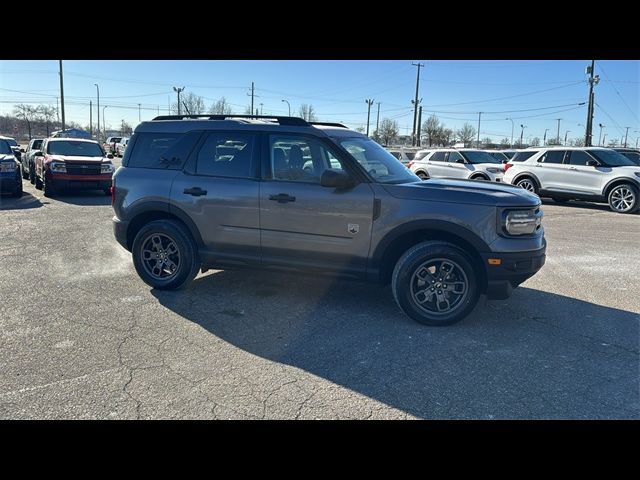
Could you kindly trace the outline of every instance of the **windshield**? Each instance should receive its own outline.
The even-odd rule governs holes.
[[[466,158],[469,163],[474,164],[489,163],[500,164],[501,162],[488,153],[483,151],[461,151],[460,153]]]
[[[420,181],[420,179],[407,168],[402,163],[376,142],[370,139],[358,137],[356,138],[339,138],[335,140],[352,155],[369,173],[377,182],[389,184],[396,184]]]
[[[640,165],[640,153],[638,152],[619,152],[624,156],[629,159],[637,165]]]
[[[615,151],[611,150],[590,150],[589,153],[595,157],[600,161],[606,166],[612,167],[625,166],[635,166],[635,163],[623,155]]]
[[[104,156],[103,151],[97,143],[90,142],[70,141],[50,141],[47,146],[47,153],[55,155],[75,156],[98,157]]]
[[[504,153],[500,152],[487,152],[493,157],[501,162],[505,162],[509,160],[509,159]]]
[[[11,138],[5,138],[7,139],[3,139],[11,146],[18,146],[18,144],[16,140]]]
[[[0,154],[13,154],[13,152],[9,145],[9,143],[5,140],[0,140]]]

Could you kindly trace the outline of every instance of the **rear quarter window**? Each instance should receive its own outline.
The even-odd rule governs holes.
[[[125,157],[122,162],[126,167],[137,168],[181,170],[202,132],[176,133],[157,133],[141,132],[133,135],[128,143],[132,144],[125,151]]]

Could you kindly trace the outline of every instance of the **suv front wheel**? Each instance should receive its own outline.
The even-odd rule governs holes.
[[[434,326],[443,326],[455,323],[463,319],[476,306],[480,292],[477,275],[470,261],[455,245],[441,241],[426,241],[416,245],[403,254],[396,264],[392,278],[392,290],[396,301],[402,310],[413,319],[423,324]]]
[[[618,213],[631,213],[637,210],[640,205],[640,198],[637,188],[630,184],[622,184],[616,186],[609,192],[608,201],[611,210]]]
[[[181,223],[173,220],[157,220],[149,223],[140,229],[134,240],[132,248],[133,261],[137,272],[144,282],[154,288],[172,290],[183,288],[195,278],[200,267],[197,251],[197,246],[190,233]]]

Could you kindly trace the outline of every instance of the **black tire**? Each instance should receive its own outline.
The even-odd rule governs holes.
[[[50,198],[54,196],[57,192],[53,186],[51,181],[47,181],[45,176],[44,178],[43,176],[43,184],[42,182],[43,188],[44,196]]]
[[[482,175],[476,175],[469,178],[472,180],[482,180],[487,181],[490,179]]]
[[[35,175],[35,182],[34,184],[36,189],[38,190],[42,190],[43,188],[43,183],[39,176],[36,173]]]
[[[614,186],[610,191],[607,197],[609,206],[612,211],[625,214],[634,213],[640,206],[640,194],[638,188],[628,182]]]
[[[571,200],[567,198],[553,197],[552,196],[552,200],[557,203],[566,203],[570,201]]]
[[[29,171],[21,167],[22,177],[22,179],[27,180],[29,179]]]
[[[424,172],[420,171],[421,172],[417,172],[416,174],[420,179],[425,180],[429,179],[430,178],[429,175]]]
[[[143,281],[154,288],[162,290],[175,290],[183,288],[195,278],[200,268],[200,262],[195,241],[186,227],[180,222],[173,220],[155,220],[142,227],[137,234],[133,242],[132,251],[133,262],[137,272]],[[176,270],[164,279],[151,273],[149,264],[145,264],[143,256],[143,248],[148,242],[152,242],[152,237],[157,234],[173,242],[179,255],[179,260]],[[162,267],[160,274],[166,273]],[[155,262],[157,268],[157,260],[150,259]]]
[[[23,187],[22,182],[21,180],[16,190],[13,194],[12,196],[16,198],[21,198],[23,195]]]
[[[393,273],[391,286],[395,300],[404,313],[419,323],[432,326],[444,326],[453,324],[465,318],[473,309],[477,303],[480,294],[479,277],[472,265],[471,261],[464,252],[454,245],[443,241],[425,241],[412,247],[403,254],[396,264]],[[413,286],[415,279],[417,288],[420,288],[420,272],[426,270],[424,266],[441,260],[452,262],[454,269],[449,270],[454,276],[452,284],[465,283],[464,292],[454,293],[449,297],[447,291],[443,294],[448,306],[450,301],[456,302],[449,312],[436,313],[432,308],[429,312],[427,301],[423,302],[428,308],[420,308],[420,303],[415,297]],[[431,273],[435,281],[440,281],[433,288],[447,287],[444,281],[450,280],[447,270],[443,270],[443,262],[439,268],[435,267],[435,271]],[[443,293],[437,290],[429,295],[436,296],[435,303],[438,310],[441,303],[437,298],[436,293]],[[442,271],[446,272],[440,277],[436,276]],[[423,294],[426,301],[429,292]],[[425,287],[423,293],[430,289]],[[422,286],[428,283],[427,279]]]
[[[538,195],[539,191],[537,183],[532,177],[520,177],[515,185],[520,187],[537,195]]]
[[[32,185],[35,184],[35,178],[36,176],[33,164],[30,164],[29,167],[29,180]]]

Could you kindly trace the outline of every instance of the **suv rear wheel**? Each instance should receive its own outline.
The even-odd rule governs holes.
[[[434,326],[443,326],[455,323],[463,319],[476,306],[480,292],[477,275],[470,261],[455,245],[441,241],[427,241],[415,245],[402,255],[395,267],[392,278],[392,290],[396,301],[403,312],[419,323]]]
[[[425,180],[429,179],[429,175],[426,172],[420,171],[415,174],[422,180]]]
[[[140,229],[134,240],[132,248],[133,261],[137,272],[144,282],[154,288],[172,290],[183,288],[195,278],[200,267],[197,251],[197,246],[188,230],[179,222],[172,220],[157,220],[149,223]]]
[[[537,194],[538,192],[537,186],[535,181],[531,178],[529,177],[525,177],[520,179],[516,182],[516,185],[530,192]]]
[[[608,201],[611,210],[618,213],[631,213],[637,210],[640,205],[640,198],[637,188],[630,184],[621,184],[616,186],[609,192]]]

